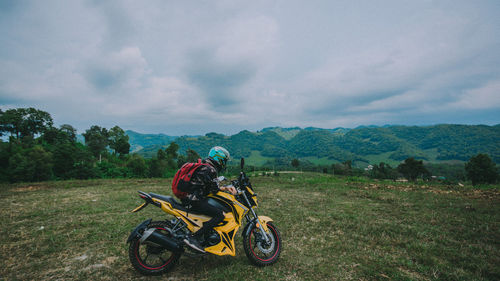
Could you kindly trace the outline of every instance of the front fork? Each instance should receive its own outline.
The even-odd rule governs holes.
[[[266,231],[264,228],[263,224],[259,219],[259,218],[253,209],[252,207],[251,209],[250,209],[253,215],[256,222],[257,226],[260,230],[262,237],[266,238],[265,239],[266,244],[268,244],[270,241]],[[266,227],[267,229],[267,224]]]
[[[268,243],[270,242],[269,238],[267,235],[265,228],[267,228],[267,224],[264,229],[263,223],[259,220],[259,218],[256,213],[252,207],[250,207],[250,211],[254,217],[263,237],[265,238],[265,242]],[[251,205],[245,193],[243,191],[242,195],[245,200],[247,204],[247,206],[251,206]],[[248,221],[249,219],[248,214],[246,215]]]

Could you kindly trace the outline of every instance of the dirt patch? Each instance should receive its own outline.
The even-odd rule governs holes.
[[[474,190],[466,192],[466,195],[471,198],[491,199],[493,199],[500,200],[500,190],[498,189],[494,190]]]
[[[358,188],[365,189],[365,190],[378,189],[378,190],[383,189],[395,190],[399,191],[408,192],[419,190],[424,190],[424,191],[436,194],[448,194],[461,195],[469,198],[484,199],[500,199],[500,189],[477,189],[465,188],[459,185],[457,186],[443,186],[421,185],[390,185],[371,183],[369,184],[357,184]]]
[[[49,186],[41,185],[31,185],[29,186],[25,186],[19,187],[12,189],[12,191],[17,192],[24,192],[33,191],[49,189]]]
[[[110,256],[112,257],[108,257],[101,263],[107,266],[109,266],[116,262],[119,258],[115,256]]]

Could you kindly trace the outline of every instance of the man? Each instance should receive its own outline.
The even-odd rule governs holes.
[[[209,165],[203,165],[195,170],[191,179],[189,186],[183,187],[179,186],[180,191],[188,193],[186,198],[183,199],[183,203],[191,205],[191,210],[195,212],[207,215],[212,217],[209,221],[205,222],[202,227],[195,233],[185,238],[184,241],[190,247],[200,252],[205,252],[203,247],[200,243],[200,238],[218,224],[223,221],[224,217],[223,211],[207,203],[207,195],[219,191],[228,191],[233,194],[236,194],[236,189],[232,186],[219,186],[218,175],[226,166],[227,161],[230,159],[230,154],[224,147],[217,146],[210,149],[208,156],[203,162]]]

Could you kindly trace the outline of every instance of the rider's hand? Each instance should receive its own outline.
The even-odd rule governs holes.
[[[225,186],[221,187],[221,190],[224,191],[229,191],[231,194],[236,195],[237,193],[237,192],[234,186]]]

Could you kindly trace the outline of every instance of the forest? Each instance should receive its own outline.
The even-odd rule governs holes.
[[[153,178],[173,176],[182,164],[195,161],[203,156],[212,146],[219,145],[227,147],[234,158],[244,157],[250,159],[251,169],[265,171],[294,170],[309,171],[350,176],[364,176],[381,179],[433,180],[446,182],[471,181],[475,183],[495,183],[498,179],[498,170],[496,163],[500,163],[500,125],[492,126],[441,125],[426,127],[391,126],[387,127],[366,127],[354,129],[284,128],[267,128],[255,133],[246,130],[231,136],[208,132],[205,136],[193,136],[173,137],[165,135],[143,135],[124,130],[117,125],[109,129],[93,125],[82,134],[83,141],[79,141],[77,130],[67,123],[55,128],[50,113],[33,108],[0,110],[0,182],[25,182],[72,179],[111,178]],[[226,173],[237,173],[237,161],[233,161],[233,166],[228,167]],[[137,153],[130,153],[132,146],[139,147]],[[134,138],[134,144],[130,143],[130,136]],[[155,141],[160,136],[162,143]]]
[[[335,162],[343,162],[349,160],[359,164],[358,166],[370,164],[377,157],[387,163],[396,164],[410,157],[423,160],[427,162],[460,161],[468,161],[471,157],[480,153],[487,153],[495,163],[500,163],[500,126],[442,124],[424,127],[412,126],[363,127],[352,129],[339,128],[335,129],[307,128],[266,128],[258,132],[252,132],[245,130],[230,136],[214,133],[209,133],[204,136],[192,136],[172,137],[168,140],[173,140],[180,145],[181,150],[189,147],[199,151],[208,150],[213,143],[218,143],[231,149],[237,157],[249,157],[253,151],[258,151],[263,157],[274,158],[286,157],[291,158],[302,158],[306,157],[325,158]],[[152,157],[159,147],[165,146],[161,139],[154,143],[152,135],[141,135],[131,131],[127,131],[128,135],[133,133],[135,144],[141,144],[141,149],[136,152],[146,157]]]

